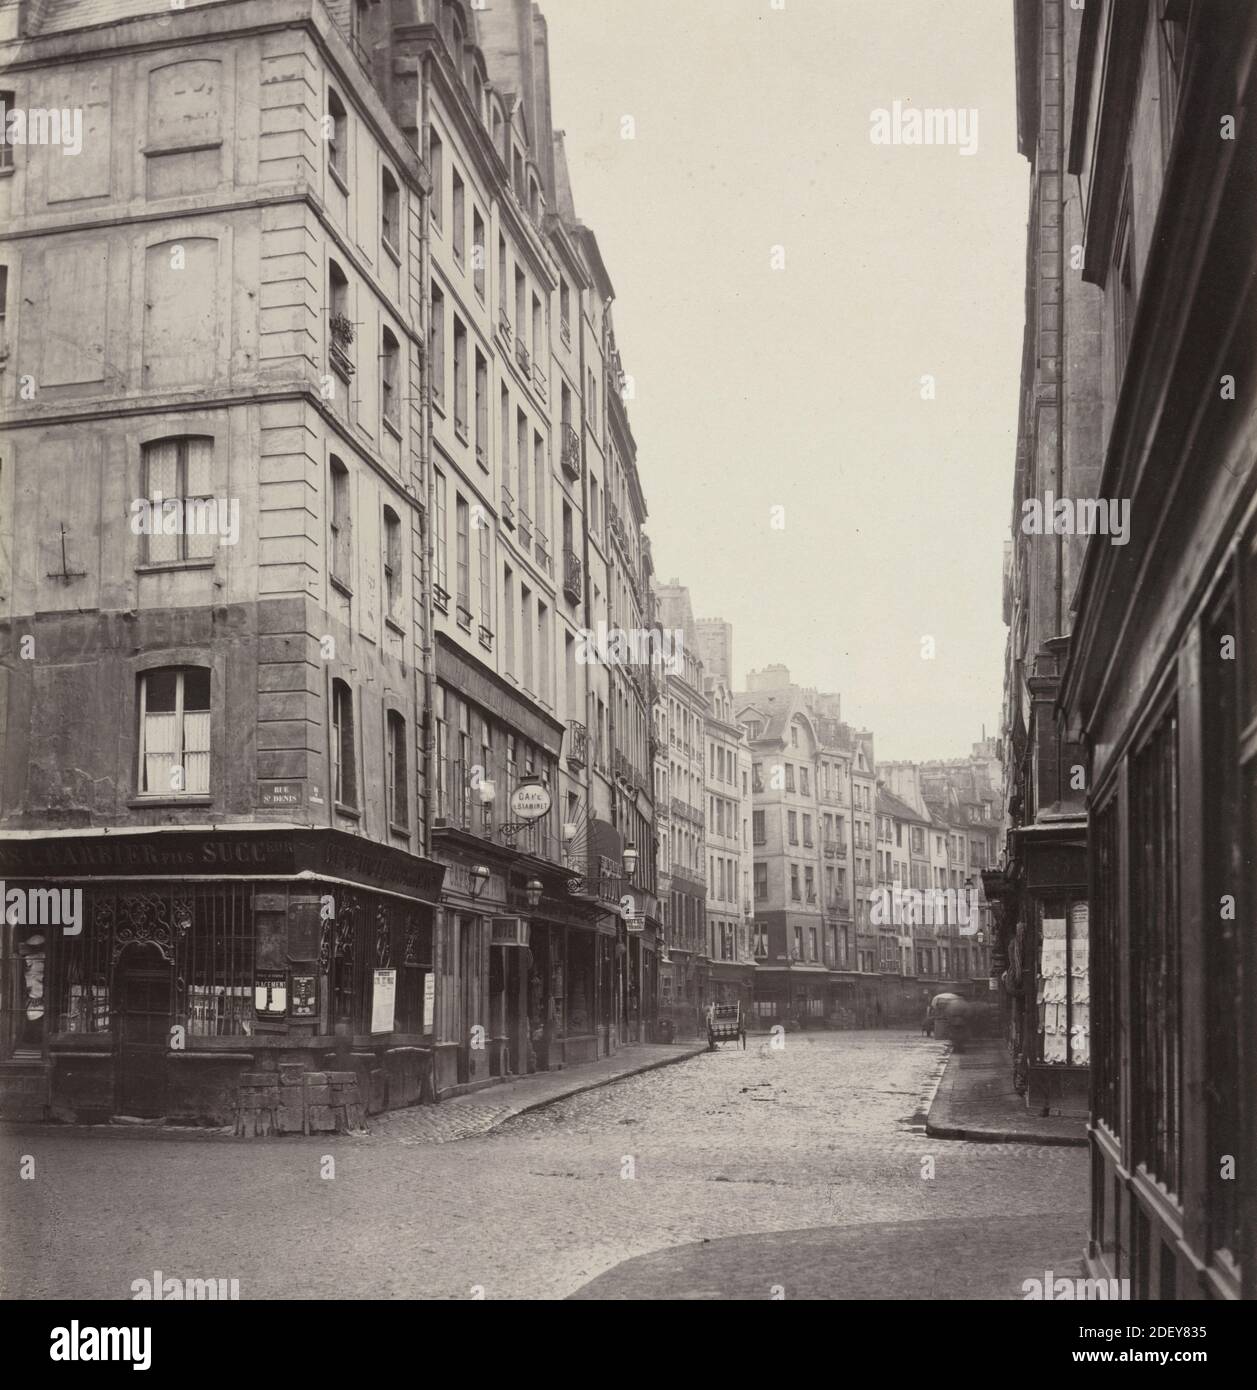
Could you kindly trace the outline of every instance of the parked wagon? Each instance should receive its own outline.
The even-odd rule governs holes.
[[[720,1042],[740,1042],[744,1050],[746,1046],[746,1027],[740,1003],[709,1005],[707,1011],[707,1031],[709,1051],[715,1051]]]

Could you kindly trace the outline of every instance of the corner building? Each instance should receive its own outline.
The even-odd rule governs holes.
[[[426,855],[416,783],[422,710],[416,660],[422,613],[421,220],[427,173],[330,11],[311,0],[271,0],[135,14],[133,6],[78,6],[6,7],[8,105],[82,107],[84,148],[75,159],[52,147],[16,146],[0,188],[8,356],[0,376],[3,401],[4,728],[1,872],[9,886],[82,889],[81,932],[18,925],[4,932],[0,1102],[7,1115],[85,1120],[114,1114],[239,1121],[246,1131],[339,1127],[366,1109],[417,1099],[430,1083],[432,977],[443,968],[432,927],[443,871]],[[221,499],[237,534],[137,529],[127,520],[159,500]]]

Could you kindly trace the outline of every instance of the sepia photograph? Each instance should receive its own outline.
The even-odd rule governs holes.
[[[20,1308],[18,1357],[174,1373],[222,1339],[274,1336],[266,1305],[288,1304],[295,1365],[355,1371],[384,1301],[848,1301],[911,1308],[930,1341],[971,1361],[991,1332],[1054,1373],[1079,1363],[1220,1363],[1257,1288],[1257,0],[0,0],[0,1298]],[[1027,1304],[974,1325],[959,1344],[953,1305]],[[232,1304],[174,1314],[154,1303]]]

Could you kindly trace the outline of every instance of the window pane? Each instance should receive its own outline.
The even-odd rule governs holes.
[[[155,506],[151,519],[152,532],[147,539],[147,560],[151,563],[163,563],[178,560],[180,553],[179,536],[162,534],[163,515],[158,499],[176,498],[179,494],[178,463],[178,441],[168,440],[147,445],[144,450],[146,495]]]
[[[176,714],[172,713],[156,713],[150,712],[146,715],[143,735],[144,743],[144,784],[142,790],[149,792],[170,792],[174,790],[171,777],[171,771],[175,765],[175,753],[177,742]]]
[[[190,668],[183,673],[184,681],[184,710],[208,711],[210,707],[210,673],[208,668]]]
[[[212,441],[207,438],[191,438],[186,441],[186,495],[196,497],[211,495],[213,490],[212,477]]]

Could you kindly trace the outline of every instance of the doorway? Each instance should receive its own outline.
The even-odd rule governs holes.
[[[124,951],[115,969],[115,990],[117,1018],[117,1040],[115,1113],[144,1118],[160,1117],[166,1112],[166,1059],[172,1015],[172,966],[155,946],[130,946]]]

